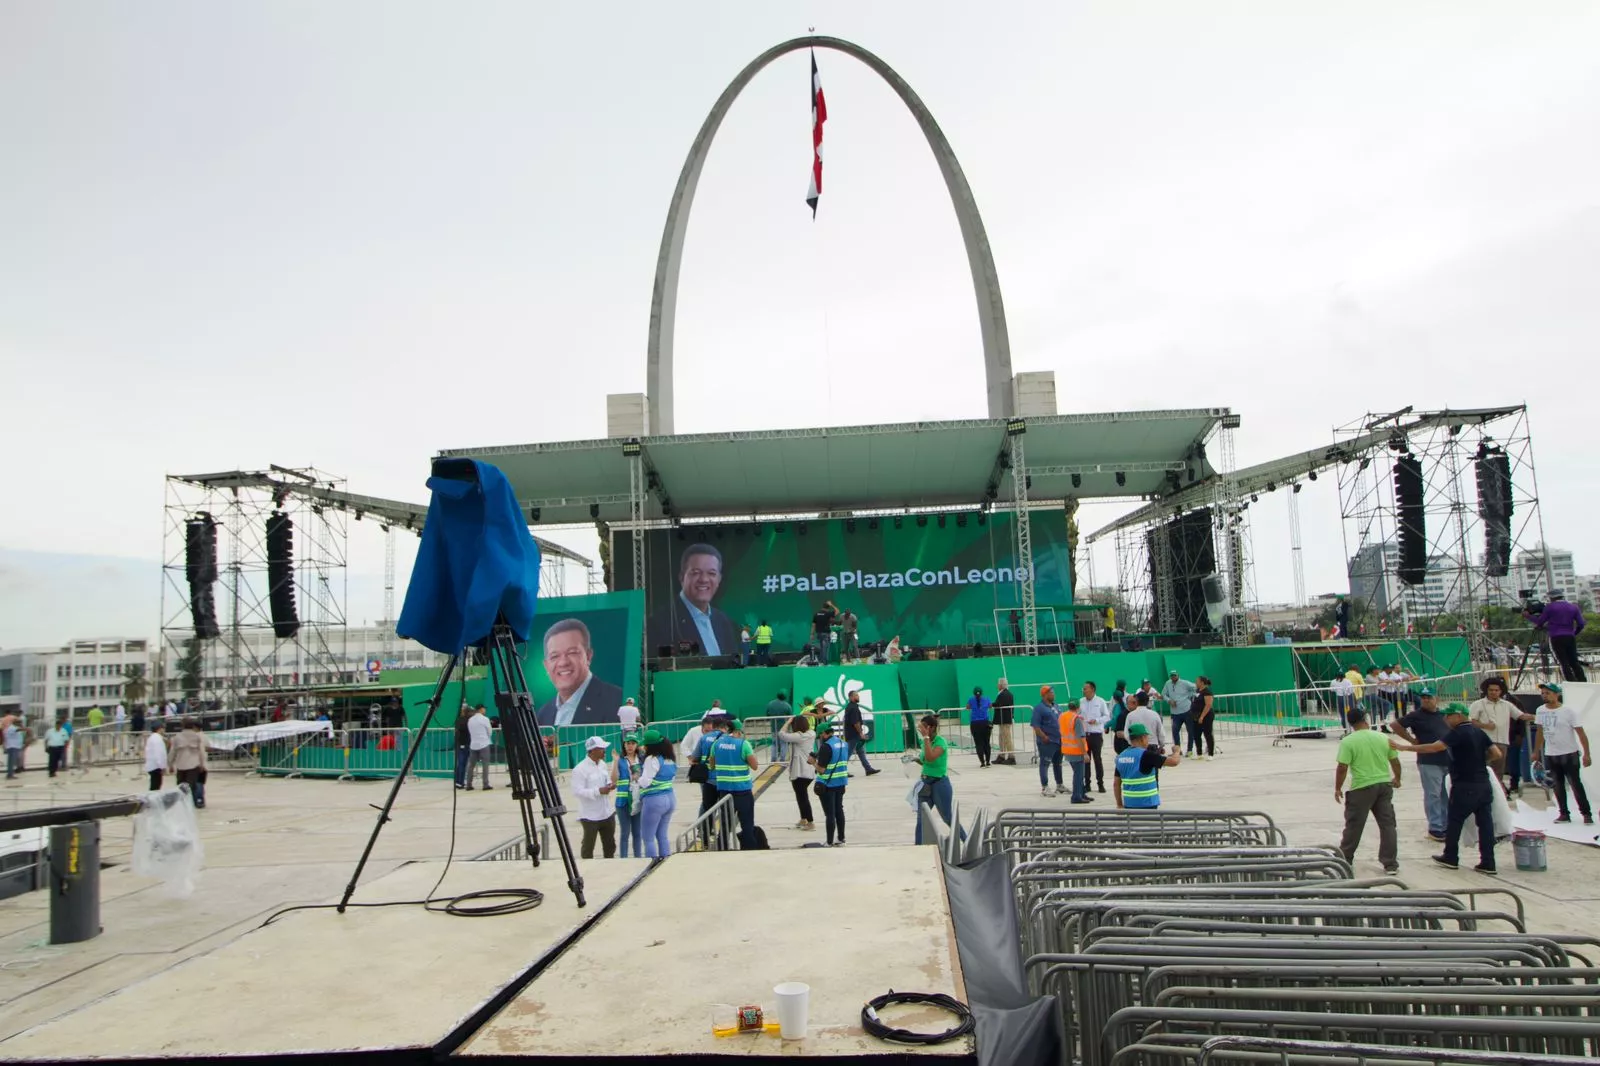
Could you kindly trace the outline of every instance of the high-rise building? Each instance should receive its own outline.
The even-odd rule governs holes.
[[[1568,598],[1579,599],[1588,590],[1582,586],[1576,571],[1572,551],[1537,544],[1533,548],[1517,553],[1513,561],[1513,574],[1517,576],[1519,589],[1532,589],[1541,599],[1549,590],[1559,590]],[[1546,573],[1546,556],[1550,567]]]
[[[1428,557],[1424,582],[1415,586],[1404,585],[1399,579],[1399,548],[1394,540],[1365,544],[1349,562],[1348,570],[1352,600],[1367,605],[1370,612],[1381,617],[1428,617],[1452,611],[1464,601],[1468,585],[1482,584],[1481,570],[1471,566],[1464,567],[1456,557],[1444,553]]]

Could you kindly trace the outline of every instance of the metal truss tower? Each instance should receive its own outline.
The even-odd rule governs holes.
[[[348,682],[355,674],[346,652],[347,516],[342,510],[272,486],[290,482],[332,493],[343,492],[343,479],[314,468],[275,468],[270,472],[239,471],[167,477],[161,602],[162,676],[167,694],[180,694],[225,708],[241,707],[247,690],[302,687],[309,684]],[[196,638],[186,560],[186,529],[189,519],[204,514],[216,521],[218,577],[213,589],[219,635],[209,639]],[[286,515],[293,526],[291,578],[300,627],[293,637],[277,638],[271,614],[266,525],[272,514]]]
[[[1462,413],[1460,422],[1441,416],[1420,427],[1406,420],[1407,412],[1365,418],[1335,431],[1336,442],[1393,427],[1383,442],[1351,454],[1338,468],[1340,504],[1352,601],[1365,606],[1367,616],[1406,632],[1436,632],[1441,623],[1470,639],[1476,655],[1483,652],[1483,608],[1517,606],[1519,585],[1544,589],[1548,566],[1526,407]],[[1421,461],[1427,568],[1423,583],[1409,586],[1400,581],[1399,527],[1394,477],[1396,459],[1409,454]],[[1488,528],[1475,482],[1479,457],[1503,455],[1511,476],[1510,565],[1508,574],[1498,574],[1486,547]],[[1518,561],[1532,558],[1537,565],[1522,567]]]

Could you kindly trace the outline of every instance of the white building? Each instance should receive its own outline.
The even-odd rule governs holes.
[[[1472,566],[1464,567],[1456,557],[1444,554],[1429,556],[1423,583],[1415,586],[1404,585],[1399,579],[1400,562],[1398,545],[1392,540],[1377,544],[1366,544],[1350,561],[1348,567],[1353,599],[1370,604],[1374,612],[1393,621],[1403,618],[1428,617],[1452,611],[1461,603],[1469,584],[1482,585],[1482,571]]]
[[[1573,555],[1570,551],[1538,544],[1531,549],[1518,553],[1513,560],[1511,573],[1518,578],[1518,589],[1531,588],[1541,598],[1551,589],[1560,590],[1567,598],[1578,599],[1588,592],[1586,583],[1581,582],[1576,572]],[[1549,564],[1548,581],[1545,566],[1547,553]]]
[[[147,639],[110,637],[72,640],[61,646],[23,648],[0,651],[0,704],[36,716],[59,717],[70,714],[79,719],[96,704],[107,711],[124,699],[125,685],[132,674],[139,673],[148,680],[151,669],[151,645]]]

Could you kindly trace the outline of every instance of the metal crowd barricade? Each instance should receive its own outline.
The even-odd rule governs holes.
[[[110,723],[95,727],[74,728],[69,740],[66,769],[84,772],[96,768],[142,762],[145,742],[149,734],[134,732],[129,728]]]
[[[675,838],[674,853],[701,851],[737,851],[738,823],[731,796],[724,795]]]
[[[1558,1055],[1530,1054],[1422,1047],[1409,1048],[1358,1043],[1227,1036],[1210,1039],[1200,1046],[1192,1059],[1179,1060],[1202,1066],[1214,1066],[1227,1062],[1261,1062],[1264,1054],[1271,1057],[1265,1061],[1342,1066],[1366,1066],[1370,1064],[1430,1064],[1434,1066],[1568,1066],[1593,1061]],[[1151,1044],[1152,1051],[1163,1052],[1169,1049]]]
[[[1003,810],[986,836],[989,852],[1006,855],[1017,900],[1029,989],[1057,997],[1066,1039],[1065,1063],[1090,1065],[1196,1062],[1204,1043],[1220,1035],[1368,1043],[1375,1048],[1416,1043],[1510,1055],[1580,1055],[1600,1052],[1600,937],[1527,933],[1521,900],[1503,888],[1459,892],[1408,889],[1398,878],[1356,880],[1348,863],[1332,849],[1287,847],[1269,818],[1255,811],[1163,817],[1164,812]],[[1227,1061],[1296,1063],[1354,1061],[1263,1049],[1230,1051]]]
[[[1416,1011],[1392,1014],[1167,1007],[1128,1007],[1111,1016],[1102,1036],[1109,1055],[1158,1031],[1171,1039],[1185,1036],[1197,1045],[1220,1036],[1269,1036],[1329,1041],[1340,1039],[1376,1044],[1428,1043],[1436,1047],[1512,1054],[1523,1053],[1600,1057],[1600,1018],[1575,1019],[1513,1014],[1506,1006],[1485,1014],[1429,1014]]]

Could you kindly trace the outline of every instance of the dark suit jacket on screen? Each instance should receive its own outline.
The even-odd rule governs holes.
[[[605,681],[597,676],[591,675],[591,679],[572,721],[572,725],[613,724],[618,722],[617,711],[624,701],[623,693],[620,687]],[[553,698],[537,710],[537,717],[541,726],[554,725],[557,711],[557,700]]]
[[[700,633],[681,597],[674,595],[670,603],[653,614],[647,626],[648,655],[654,656],[661,645],[672,645],[675,653],[679,640],[700,643]],[[720,655],[736,655],[739,651],[739,629],[725,613],[713,606],[710,611],[712,629],[718,643]]]

